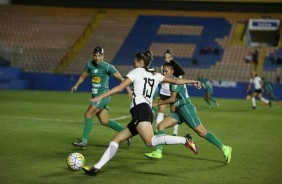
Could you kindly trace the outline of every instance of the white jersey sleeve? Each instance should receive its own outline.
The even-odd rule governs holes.
[[[133,89],[133,95],[132,99],[131,108],[137,105],[142,103],[146,103],[150,105],[151,107],[153,99],[153,96],[157,87],[159,83],[163,81],[164,77],[164,76],[159,73],[152,73],[147,71],[143,68],[137,68],[130,71],[127,75],[127,77],[132,81]]]

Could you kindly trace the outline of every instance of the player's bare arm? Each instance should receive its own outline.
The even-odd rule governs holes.
[[[131,84],[133,82],[128,78],[124,80],[119,84],[119,85],[113,88],[107,92],[97,97],[90,99],[88,100],[91,102],[98,102],[102,100],[102,99],[112,95],[113,94],[115,94],[121,92]]]
[[[157,106],[161,105],[170,104],[174,103],[176,101],[177,93],[178,92],[171,92],[171,96],[167,99],[156,102],[153,103],[152,106]]]
[[[183,79],[174,79],[167,77],[165,77],[163,81],[166,82],[179,85],[184,84],[193,84],[197,89],[201,89],[201,85],[200,81],[193,80]]]
[[[85,80],[88,75],[88,73],[87,72],[83,72],[74,86],[71,88],[71,92],[72,92],[76,91],[79,85]]]
[[[121,82],[124,81],[124,78],[121,76],[119,72],[116,72],[112,75],[116,78]],[[126,89],[128,93],[129,98],[133,97],[132,96],[132,92],[130,88],[131,87],[126,87]]]

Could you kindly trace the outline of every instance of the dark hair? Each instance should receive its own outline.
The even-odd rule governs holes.
[[[144,62],[145,67],[144,65],[144,67],[146,70],[147,71],[151,72],[155,72],[155,70],[151,68],[150,67],[151,63],[153,59],[153,55],[152,51],[148,50],[144,52],[140,52],[135,55],[135,57],[138,61],[142,59]]]
[[[173,68],[174,72],[173,75],[177,77],[184,75],[185,75],[185,73],[180,64],[174,60],[170,60],[170,62],[168,63],[166,63],[162,66],[166,67],[164,66],[168,66],[172,68]]]
[[[95,47],[93,51],[93,55],[94,54],[98,53],[103,55],[104,53],[104,49],[102,47],[98,46],[99,47]]]
[[[164,52],[164,56],[166,54],[170,54],[173,58],[174,55],[171,50],[172,49],[168,49]]]

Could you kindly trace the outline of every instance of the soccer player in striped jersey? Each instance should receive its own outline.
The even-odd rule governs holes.
[[[225,157],[226,163],[230,163],[232,148],[223,144],[214,134],[206,130],[203,126],[196,112],[196,107],[192,103],[189,97],[188,91],[185,85],[180,85],[170,84],[171,97],[165,100],[157,102],[153,105],[168,104],[174,103],[175,109],[176,110],[163,120],[158,126],[158,136],[164,135],[164,130],[167,128],[184,122],[196,132],[200,136],[204,138],[208,141],[213,144],[220,149]],[[164,73],[166,77],[173,78],[177,78],[185,74],[183,70],[176,61],[172,61],[164,65]],[[146,156],[151,158],[162,159],[162,145],[158,145],[156,150],[150,153],[145,153]]]
[[[262,96],[262,92],[263,82],[261,78],[254,72],[252,72],[250,82],[249,80],[249,84],[247,90],[247,91],[251,89],[253,83],[254,89],[254,91],[252,95],[252,109],[256,109],[256,97],[258,97],[263,103],[268,104],[271,108],[271,101],[268,100]]]
[[[84,172],[89,175],[96,175],[99,171],[116,153],[118,149],[119,144],[135,135],[139,134],[142,139],[147,146],[155,146],[161,144],[182,144],[196,153],[196,147],[191,137],[184,137],[165,135],[161,136],[155,136],[152,127],[152,121],[153,117],[152,110],[152,105],[153,95],[159,83],[164,82],[172,83],[177,84],[182,84],[191,83],[199,89],[201,87],[199,81],[183,79],[174,79],[166,77],[149,69],[152,59],[152,53],[153,52],[149,51],[137,53],[134,58],[134,69],[127,74],[127,78],[119,85],[113,88],[107,92],[97,97],[89,100],[92,102],[99,102],[105,98],[113,94],[117,93],[121,91],[130,85],[134,86],[133,87],[133,95],[130,108],[130,112],[132,116],[132,120],[123,131],[119,132],[111,141],[108,148],[104,153],[99,162],[94,165],[90,167],[87,166],[83,167]]]

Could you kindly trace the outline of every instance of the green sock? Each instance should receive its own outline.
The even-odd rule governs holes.
[[[124,128],[124,126],[123,126],[117,122],[113,120],[109,120],[108,123],[107,127],[108,125],[108,127],[113,129],[119,132],[123,130]]]
[[[153,108],[152,106],[152,110],[156,113],[158,113],[158,106],[154,106]]]
[[[218,102],[216,101],[215,98],[210,97],[210,101],[215,104]]]
[[[211,143],[215,145],[220,149],[221,149],[225,146],[224,145],[213,133],[209,132],[207,132],[206,136],[204,138]]]
[[[165,132],[164,130],[158,130],[157,135],[161,135],[166,133]],[[163,145],[159,144],[161,145],[157,145],[157,150],[160,150],[162,153],[162,149]]]
[[[205,100],[208,104],[210,107],[212,105],[209,99],[205,99]]]
[[[83,143],[87,143],[89,137],[93,124],[92,119],[86,118],[85,117],[85,122],[83,134],[82,141]]]

